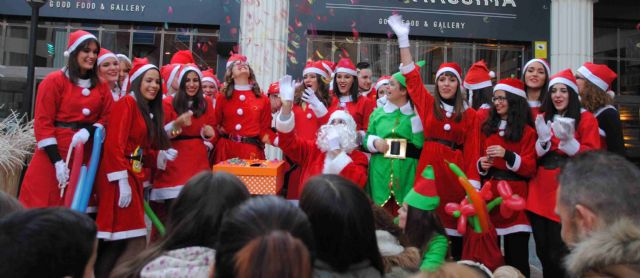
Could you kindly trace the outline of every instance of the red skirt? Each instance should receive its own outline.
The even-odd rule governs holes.
[[[98,227],[98,233],[96,237],[107,240],[120,240],[139,237],[146,236],[147,232],[144,218],[143,191],[143,181],[137,177],[130,171],[127,172],[129,184],[132,192],[132,199],[130,205],[125,208],[118,207],[119,195],[118,181],[108,182],[106,173],[101,169],[99,170],[96,182],[99,202],[96,222]]]
[[[173,199],[177,197],[183,187],[190,178],[203,171],[210,171],[207,149],[201,138],[184,140],[171,140],[172,148],[176,149],[178,153],[177,157],[175,161],[167,161],[166,170],[157,170],[149,200],[158,200]]]
[[[531,232],[531,227],[525,212],[524,211],[514,211],[510,217],[506,218],[501,215],[499,206],[496,206],[490,213],[490,218],[492,223],[495,227],[498,235],[505,235],[520,232]],[[507,181],[511,188],[514,195],[518,195],[525,200],[527,199],[527,183],[524,181]],[[499,197],[500,196],[497,189],[498,180],[491,179],[493,198]]]
[[[559,173],[559,168],[555,169],[546,169],[543,167],[538,167],[537,172],[533,179],[530,180],[528,188],[527,205],[527,210],[544,217],[557,222],[561,222],[558,216],[555,212],[556,196],[558,186],[557,177]]]
[[[217,142],[214,150],[215,154],[214,156],[215,164],[232,158],[249,159],[256,159],[265,160],[265,153],[263,149],[254,144],[235,142],[225,138],[220,138]]]

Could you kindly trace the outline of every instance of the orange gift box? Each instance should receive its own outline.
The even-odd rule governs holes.
[[[213,166],[213,171],[224,171],[236,175],[247,187],[249,192],[253,195],[261,195],[270,194],[274,195],[279,193],[284,183],[285,167],[285,161],[252,160],[241,159],[229,159],[231,160],[223,161]]]

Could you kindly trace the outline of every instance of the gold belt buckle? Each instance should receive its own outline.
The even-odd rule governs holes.
[[[385,139],[385,140],[389,147],[387,151],[385,152],[384,157],[387,158],[391,158],[404,159],[406,158],[407,144],[407,139],[393,138],[388,138],[390,139]]]

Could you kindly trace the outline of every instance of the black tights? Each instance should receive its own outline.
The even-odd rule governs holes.
[[[519,232],[515,233],[509,234],[503,236],[504,242],[504,256],[505,264],[512,266],[516,268],[526,277],[530,277],[530,273],[528,245],[530,233],[526,232]]]
[[[541,262],[543,270],[543,276],[546,278],[558,278],[567,277],[566,271],[562,265],[565,256],[569,253],[568,249],[561,238],[561,227],[560,223],[554,221],[531,212],[528,212],[528,217],[532,226],[534,238],[536,246],[536,253]]]

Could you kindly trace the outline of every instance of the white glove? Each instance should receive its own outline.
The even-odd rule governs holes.
[[[123,178],[119,180],[118,181],[119,191],[119,195],[118,206],[121,208],[125,208],[129,206],[131,202],[132,197],[131,188],[128,182],[128,178]]]
[[[325,105],[319,100],[312,88],[306,88],[302,96],[302,100],[309,104],[312,110],[313,110],[317,117],[322,117],[328,113],[328,111]]]
[[[161,150],[158,155],[157,162],[157,168],[161,170],[165,170],[167,161],[174,161],[176,158],[178,153],[177,150],[173,149],[174,148],[170,148],[166,150]]]
[[[536,118],[535,123],[536,130],[538,135],[538,141],[542,142],[543,143],[549,142],[551,138],[551,132],[550,123],[548,122],[545,123],[544,117],[542,115],[538,115]]]
[[[551,125],[555,136],[562,142],[566,142],[574,139],[574,134],[575,130],[574,125],[575,121],[573,119],[565,117],[557,117]]]
[[[71,149],[73,148],[79,143],[85,144],[88,140],[90,136],[89,132],[84,128],[82,128],[73,135],[71,143],[69,148]]]
[[[385,106],[388,100],[387,101],[387,96],[385,95],[377,99],[377,107],[381,107]]]
[[[399,46],[401,48],[406,48],[410,47],[409,40],[409,36],[410,24],[402,22],[402,15],[391,15],[388,19],[388,24],[393,30],[397,37]]]
[[[329,151],[337,150],[341,149],[340,142],[340,136],[336,130],[332,129],[330,129],[327,135],[328,142],[329,146]]]
[[[56,172],[56,178],[59,184],[64,186],[67,182],[69,178],[69,170],[67,166],[63,160],[59,160],[54,164]]]
[[[295,83],[290,75],[284,75],[279,81],[279,87],[280,91],[279,94],[282,101],[291,101],[294,99]]]

